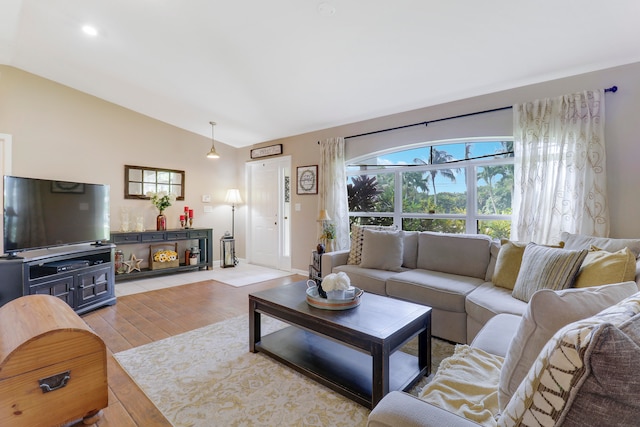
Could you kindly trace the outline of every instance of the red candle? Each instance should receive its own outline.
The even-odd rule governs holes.
[[[194,213],[193,209],[189,209],[188,212],[189,218],[193,218],[194,214]]]
[[[184,212],[187,213],[189,210],[188,206],[185,206],[184,208]]]
[[[185,215],[180,215],[180,220],[183,221],[185,220]]]

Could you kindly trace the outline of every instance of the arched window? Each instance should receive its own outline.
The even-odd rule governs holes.
[[[482,138],[432,142],[400,148],[355,159],[348,162],[347,177],[350,217],[351,223],[389,225],[393,224],[404,230],[433,231],[453,233],[482,233],[497,238],[509,238],[511,223],[511,206],[513,187],[513,140],[504,138],[499,140]]]

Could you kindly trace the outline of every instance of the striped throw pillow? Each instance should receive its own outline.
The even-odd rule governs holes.
[[[512,297],[528,302],[533,294],[540,289],[546,289],[559,290],[571,287],[588,251],[584,250],[574,251],[543,246],[530,242],[525,248],[520,269],[512,293]]]

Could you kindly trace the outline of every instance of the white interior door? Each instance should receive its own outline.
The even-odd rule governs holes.
[[[256,264],[289,271],[291,267],[290,247],[289,216],[290,205],[289,194],[286,187],[290,173],[290,156],[248,163],[249,199],[248,203],[249,211],[248,224],[249,262]]]

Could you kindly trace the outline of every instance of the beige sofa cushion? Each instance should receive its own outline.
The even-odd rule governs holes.
[[[498,395],[501,409],[503,409],[529,370],[540,351],[553,335],[562,327],[575,321],[594,315],[607,308],[638,292],[638,288],[634,282],[630,282],[580,289],[571,289],[556,291],[545,289],[534,294],[529,303],[507,352],[501,375]]]
[[[598,237],[578,234],[574,234],[563,232],[561,235],[561,239],[564,243],[565,249],[574,250],[589,249],[593,246],[610,252],[614,252],[624,248],[628,247],[637,258],[640,253],[640,239],[622,239]]]
[[[491,281],[495,272],[495,267],[501,244],[499,240],[495,239],[491,241],[490,254],[490,259],[486,274],[485,275],[485,281]]]
[[[465,313],[465,302],[466,296],[482,283],[482,279],[472,277],[419,269],[415,269],[395,274],[387,279],[386,289],[388,295],[397,298],[419,303],[452,312]]]
[[[380,231],[368,229],[363,229],[364,234],[360,266],[363,268],[374,268],[392,271],[401,271],[401,267],[403,262],[403,237],[399,231],[392,230],[384,231]]]
[[[574,287],[578,288],[594,286],[599,286],[605,284],[617,283],[634,280],[636,268],[636,259],[632,252],[627,247],[615,252],[608,252],[592,246],[592,250],[587,255],[577,275]]]
[[[465,302],[465,310],[468,316],[481,324],[485,324],[493,317],[498,314],[503,313],[513,314],[521,316],[526,309],[527,303],[512,297],[511,290],[496,286],[490,282],[485,282],[468,295]]]
[[[562,426],[586,426],[637,425],[640,414],[640,402],[637,397],[640,392],[640,379],[636,373],[640,364],[640,292],[591,317],[574,322],[560,329],[545,345],[511,399],[503,410],[498,425],[503,426],[521,425]]]
[[[333,273],[345,272],[350,279],[351,285],[364,290],[365,292],[369,292],[381,295],[386,295],[386,280],[390,277],[399,273],[385,270],[363,268],[359,266],[344,264],[346,265],[340,265],[333,268]]]
[[[406,268],[413,269],[417,268],[418,246],[418,238],[419,232],[415,231],[401,231],[404,240],[403,243],[403,261],[402,266]]]
[[[419,235],[417,268],[447,273],[484,279],[486,274],[490,259],[491,237],[484,235],[456,234],[421,232]]]
[[[523,301],[528,302],[533,294],[540,289],[547,289],[558,290],[571,287],[582,263],[588,251],[584,249],[575,251],[538,245],[529,242],[524,252],[521,267],[512,293],[513,297]]]

